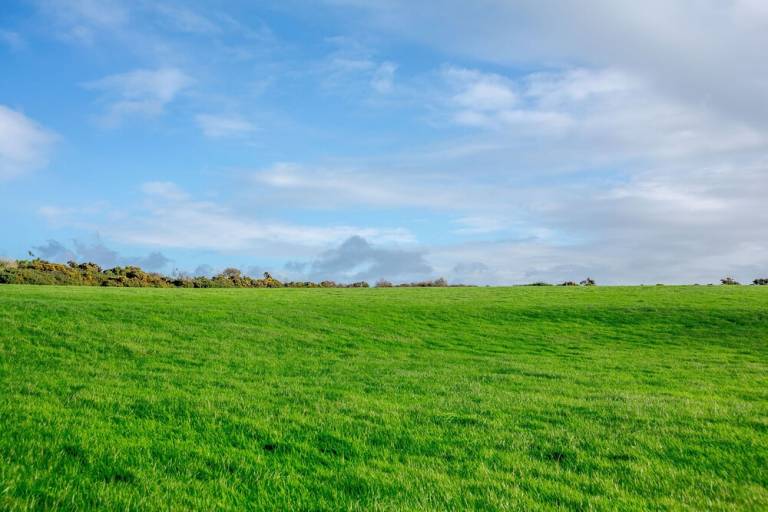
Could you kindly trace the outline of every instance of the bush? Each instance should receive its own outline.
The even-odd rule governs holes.
[[[0,270],[5,269],[14,269],[18,267],[17,261],[15,260],[8,259],[4,258],[0,258]]]
[[[407,283],[403,283],[396,285],[399,287],[448,287],[449,285],[448,281],[442,277],[435,280]]]
[[[720,280],[722,285],[739,285],[741,284],[734,279],[735,278],[729,277],[725,277]]]
[[[758,278],[753,281],[753,284],[759,286],[764,286],[768,285],[768,278]]]
[[[566,281],[564,282],[559,284],[559,286],[578,286],[578,283],[577,283],[573,281]]]
[[[236,268],[229,267],[223,270],[222,273],[215,277],[219,277],[227,279],[241,279],[241,271]]]
[[[70,261],[66,264],[53,263],[37,258],[32,260],[0,260],[0,284],[76,285],[82,286],[182,288],[279,288],[283,287],[300,288],[370,288],[369,282],[361,281],[345,284],[329,280],[318,282],[291,282],[283,283],[266,271],[261,278],[249,277],[236,268],[230,267],[212,278],[201,276],[194,277],[175,271],[172,277],[146,271],[136,266],[115,267],[103,270],[99,265],[87,262],[81,263]],[[450,284],[443,277],[438,279],[397,285],[404,287],[446,287]],[[392,282],[381,279],[376,283],[376,287],[393,287]]]
[[[596,286],[596,283],[592,278],[588,277],[586,279],[580,282],[580,285],[583,286]]]

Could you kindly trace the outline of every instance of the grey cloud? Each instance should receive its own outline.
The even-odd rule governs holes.
[[[63,261],[73,261],[77,259],[76,254],[58,241],[54,240],[48,240],[45,245],[32,247],[36,254],[46,260]]]
[[[145,270],[158,271],[164,268],[174,260],[168,258],[160,252],[155,251],[144,257],[132,257],[124,258],[124,261],[128,264],[138,266]]]
[[[743,283],[768,274],[768,214],[764,199],[768,193],[768,164],[751,167],[728,166],[698,170],[666,169],[646,173],[620,185],[602,185],[596,189],[580,186],[562,187],[557,190],[527,190],[533,232],[539,226],[544,235],[513,241],[486,241],[430,249],[429,260],[450,278],[466,270],[455,261],[480,261],[489,268],[488,272],[473,276],[479,284],[517,284],[541,280],[551,282],[582,279],[589,275],[603,284],[709,283],[731,274]]]
[[[765,126],[768,112],[768,65],[761,50],[768,45],[768,11],[761,2],[730,2],[704,1],[695,3],[654,0],[632,3],[609,0],[507,1],[466,2],[458,0],[441,1],[440,23],[435,23],[435,9],[431,3],[400,0],[361,2],[357,0],[328,0],[333,4],[358,7],[377,29],[393,32],[453,54],[505,65],[544,61],[556,65],[578,63],[635,70],[651,79],[677,98],[694,103],[706,102],[723,111]]]
[[[306,262],[290,261],[285,263],[284,267],[285,271],[295,273],[302,273],[306,270],[310,263]]]
[[[212,277],[215,273],[215,269],[210,265],[206,264],[202,264],[197,266],[193,273],[194,277]]]
[[[460,275],[474,275],[487,273],[490,269],[487,265],[481,262],[462,262],[457,264],[453,268],[453,273]]]
[[[119,254],[115,251],[110,249],[103,244],[99,238],[90,244],[75,239],[73,242],[79,260],[96,263],[105,268],[118,266]]]
[[[256,278],[260,278],[264,276],[265,272],[270,272],[267,268],[260,266],[250,266],[245,270],[244,274],[250,277]]]
[[[311,265],[310,274],[313,279],[366,280],[382,278],[393,279],[412,279],[426,276],[432,274],[432,267],[426,262],[421,252],[376,247],[360,236],[352,236],[336,248],[322,253]]]
[[[36,254],[46,260],[60,262],[74,261],[95,263],[104,268],[109,268],[117,266],[138,266],[147,271],[160,271],[164,269],[173,261],[160,252],[152,252],[145,256],[122,256],[116,251],[107,247],[98,237],[91,243],[78,240],[72,240],[73,250],[57,240],[48,240],[46,244],[33,247]]]

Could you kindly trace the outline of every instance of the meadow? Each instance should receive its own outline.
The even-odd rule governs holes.
[[[0,510],[768,510],[768,287],[560,287],[372,289],[143,289],[0,285]]]

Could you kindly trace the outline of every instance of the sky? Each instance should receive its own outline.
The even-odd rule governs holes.
[[[305,1],[3,0],[0,15],[0,257],[93,261],[103,266],[138,265],[155,272],[210,275],[233,265],[254,276],[266,271],[286,280],[409,281],[444,277],[453,283],[501,285],[594,278],[599,284],[712,283],[727,275],[746,282],[768,275],[768,1],[761,0],[487,0],[467,1],[345,0]]]

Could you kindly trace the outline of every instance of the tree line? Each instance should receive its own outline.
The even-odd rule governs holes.
[[[266,272],[258,278],[245,275],[237,268],[227,268],[213,277],[180,275],[168,276],[159,273],[147,272],[137,266],[127,266],[104,269],[94,263],[79,263],[72,261],[65,264],[51,262],[37,258],[29,260],[0,260],[0,284],[68,285],[87,286],[120,287],[192,288],[370,288],[368,281],[360,281],[349,283],[340,283],[330,280],[324,280],[319,282],[307,281],[280,281]],[[376,285],[380,287],[449,287],[447,280],[439,278],[434,280],[395,284],[388,281],[379,281]]]
[[[366,280],[349,283],[339,283],[331,280],[315,281],[280,281],[266,272],[258,278],[245,275],[237,268],[227,268],[213,277],[184,275],[168,276],[159,273],[147,272],[137,266],[121,266],[105,269],[94,263],[79,263],[72,261],[65,264],[46,261],[39,258],[27,260],[0,260],[0,284],[68,285],[87,286],[120,287],[193,288],[367,288],[371,286]],[[450,284],[443,277],[438,279],[394,284],[390,281],[382,279],[374,284],[379,288],[402,287],[428,287],[473,286]],[[579,282],[571,281],[562,282],[557,286],[597,286],[595,279],[587,278]],[[721,279],[722,285],[740,285],[734,278],[728,277]],[[761,286],[768,285],[768,278],[757,278],[751,284]],[[538,281],[525,286],[555,286],[549,283]]]

